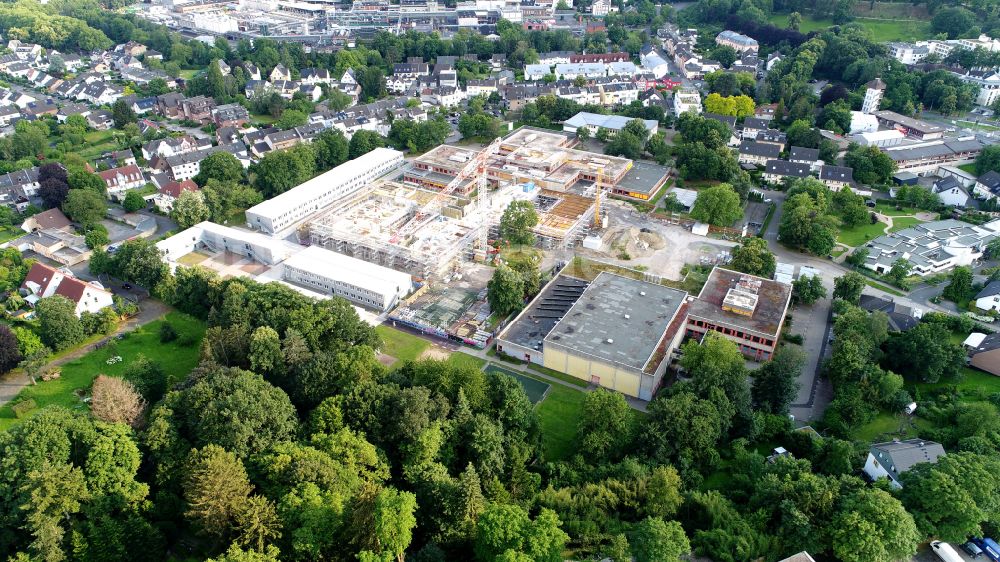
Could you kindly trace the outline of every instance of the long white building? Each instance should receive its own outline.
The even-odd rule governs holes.
[[[176,268],[180,258],[195,251],[206,250],[213,252],[221,252],[225,251],[241,255],[263,264],[274,266],[300,250],[301,246],[282,240],[273,238],[259,233],[236,229],[206,221],[204,221],[155,244],[172,269]]]
[[[320,293],[339,296],[365,307],[385,311],[392,308],[409,293],[412,283],[410,275],[385,267],[331,251],[317,246],[311,246],[288,258],[284,263],[284,280],[302,285]]]
[[[348,195],[403,163],[403,152],[386,148],[377,148],[369,153],[347,162],[288,191],[252,207],[246,211],[247,226],[271,234],[283,231]]]

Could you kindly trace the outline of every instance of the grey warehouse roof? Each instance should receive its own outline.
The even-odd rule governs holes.
[[[631,279],[603,271],[587,288],[574,305],[556,325],[545,339],[546,345],[555,344],[569,349],[574,353],[640,370],[645,367],[687,296],[686,292],[660,285]]]

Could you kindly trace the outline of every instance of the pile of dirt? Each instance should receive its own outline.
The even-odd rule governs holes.
[[[631,227],[621,232],[618,236],[614,246],[616,247],[623,248],[626,253],[633,258],[646,257],[661,249],[665,248],[666,244],[665,240],[660,235],[647,229],[642,229]]]

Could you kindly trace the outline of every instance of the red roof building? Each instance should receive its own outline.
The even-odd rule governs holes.
[[[41,299],[57,295],[65,297],[76,305],[75,311],[78,317],[83,311],[96,312],[113,304],[113,295],[96,282],[86,282],[74,277],[65,270],[56,269],[36,261],[29,271],[21,287],[22,293],[26,295],[26,299],[32,306]]]

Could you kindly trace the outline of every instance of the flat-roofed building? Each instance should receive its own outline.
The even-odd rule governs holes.
[[[542,342],[543,365],[586,381],[644,400],[650,400],[660,384],[670,353],[681,340],[687,293],[666,286],[633,279],[603,271],[587,287],[573,304],[551,329]]]
[[[715,267],[698,296],[689,305],[685,330],[686,336],[700,340],[709,332],[713,331],[734,342],[745,356],[757,361],[765,361],[771,358],[780,339],[780,333],[791,298],[791,285],[722,268]]]
[[[943,138],[945,131],[943,127],[920,120],[905,116],[892,111],[885,110],[873,112],[881,125],[899,130],[905,134],[923,140],[931,140]]]
[[[391,309],[410,292],[412,281],[410,275],[366,261],[341,254],[316,246],[311,246],[289,257],[283,264],[284,269],[283,276],[285,281],[301,285],[320,293],[339,296],[363,307],[384,311]]]
[[[251,231],[236,229],[206,221],[198,224],[155,244],[172,270],[178,265],[180,258],[193,252],[203,250],[214,252],[231,252],[266,265],[276,265],[301,249],[299,245]]]
[[[288,191],[248,209],[246,215],[248,226],[270,234],[274,234],[290,228],[311,215],[359,189],[368,183],[401,165],[403,161],[403,153],[396,150],[385,148],[377,148],[371,152],[349,161]]]

